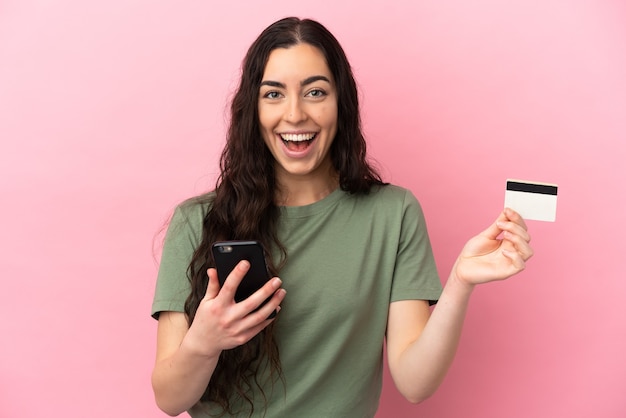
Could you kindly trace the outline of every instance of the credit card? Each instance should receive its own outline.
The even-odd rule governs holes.
[[[556,184],[544,183],[519,180],[507,179],[506,186],[504,206],[512,209],[519,213],[525,220],[534,220],[554,222],[556,218],[557,198],[557,192],[558,188]]]

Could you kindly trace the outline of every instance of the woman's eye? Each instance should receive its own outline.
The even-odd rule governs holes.
[[[323,90],[319,89],[315,89],[306,94],[311,97],[321,97],[325,95],[325,93]]]
[[[280,97],[280,93],[275,91],[267,91],[269,92],[265,93],[263,97],[271,99],[276,99]]]

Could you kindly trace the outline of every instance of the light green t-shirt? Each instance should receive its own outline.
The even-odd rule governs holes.
[[[255,416],[271,418],[284,417],[364,418],[374,416],[378,405],[382,382],[382,357],[389,305],[393,301],[418,299],[436,301],[442,290],[436,269],[421,207],[411,192],[397,186],[374,187],[369,195],[352,195],[338,189],[322,200],[307,206],[281,208],[278,234],[288,253],[288,261],[279,274],[287,293],[276,321],[276,335],[285,381],[265,390],[269,401],[265,412],[262,401],[255,409]],[[181,311],[190,288],[186,272],[192,252],[200,241],[202,220],[208,208],[204,205],[186,203],[176,210],[166,237],[152,310],[153,316],[162,311]],[[209,417],[202,409],[207,409],[198,405],[189,411],[192,417]]]

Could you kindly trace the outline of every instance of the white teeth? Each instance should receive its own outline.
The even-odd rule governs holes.
[[[305,134],[280,134],[281,138],[286,141],[292,141],[297,142],[306,141],[310,140],[314,138],[316,134],[314,133],[307,133]]]

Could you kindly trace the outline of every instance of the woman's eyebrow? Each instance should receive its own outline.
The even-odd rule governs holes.
[[[328,77],[321,75],[316,75],[307,78],[300,82],[300,85],[303,86],[310,84],[317,81],[327,81],[330,85],[330,81]],[[285,84],[277,81],[265,80],[261,82],[260,86],[264,86],[264,85],[272,87],[281,88],[286,88]]]
[[[326,76],[320,75],[316,75],[307,78],[300,83],[302,87],[303,86],[304,86],[312,83],[316,81],[320,81],[320,80],[328,82],[330,85],[330,81]]]
[[[285,89],[285,84],[276,81],[266,80],[264,81],[262,81],[260,85],[262,86],[265,85],[272,87],[281,88]]]

